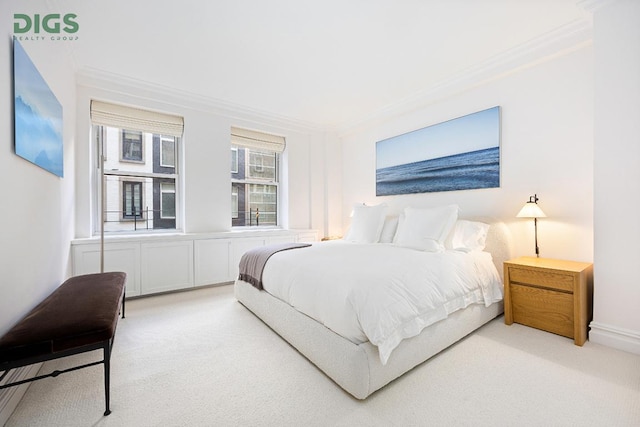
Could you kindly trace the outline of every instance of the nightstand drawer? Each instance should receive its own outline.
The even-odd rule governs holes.
[[[509,277],[511,282],[515,282],[525,284],[561,290],[569,292],[573,292],[574,282],[573,276],[569,275],[551,272],[538,269],[525,269],[510,267],[509,270]]]
[[[511,305],[514,322],[522,324],[554,333],[574,339],[574,301],[573,294],[519,285],[512,282],[510,286]]]

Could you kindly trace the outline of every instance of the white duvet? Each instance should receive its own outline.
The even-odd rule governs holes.
[[[315,243],[311,247],[278,252],[269,259],[263,273],[264,290],[293,306],[299,311],[313,318],[340,335],[355,343],[368,341],[377,346],[382,364],[386,364],[393,350],[402,340],[419,334],[426,327],[471,304],[483,304],[487,306],[502,300],[502,284],[489,253],[448,251],[437,253],[426,252],[385,244],[358,244],[341,241]]]

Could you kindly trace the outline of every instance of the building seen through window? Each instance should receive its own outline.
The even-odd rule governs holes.
[[[106,126],[96,126],[98,136],[99,152],[104,153],[104,232],[125,231],[143,232],[149,230],[176,229],[176,188],[177,172],[176,163],[178,138],[145,132]]]
[[[232,226],[274,226],[278,224],[278,167],[279,157],[278,153],[264,150],[258,150],[244,147],[232,146],[231,154],[232,202]]]
[[[245,129],[232,126],[230,134],[231,145],[230,158],[231,190],[231,209],[232,225],[236,227],[249,226],[279,226],[280,196],[279,192],[280,172],[280,156],[284,152],[286,145],[285,137],[260,131]]]

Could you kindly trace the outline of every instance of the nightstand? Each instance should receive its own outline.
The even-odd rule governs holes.
[[[575,345],[582,346],[587,338],[588,323],[592,318],[593,269],[592,264],[580,262],[531,257],[522,257],[504,262],[504,300],[505,324],[509,325],[514,322],[550,332],[574,339]]]

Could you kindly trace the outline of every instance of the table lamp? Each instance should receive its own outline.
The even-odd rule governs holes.
[[[536,194],[532,195],[517,215],[517,217],[524,218],[534,218],[535,242],[535,249],[536,257],[539,257],[539,250],[537,238],[537,218],[542,218],[546,216],[537,203],[539,199]]]

